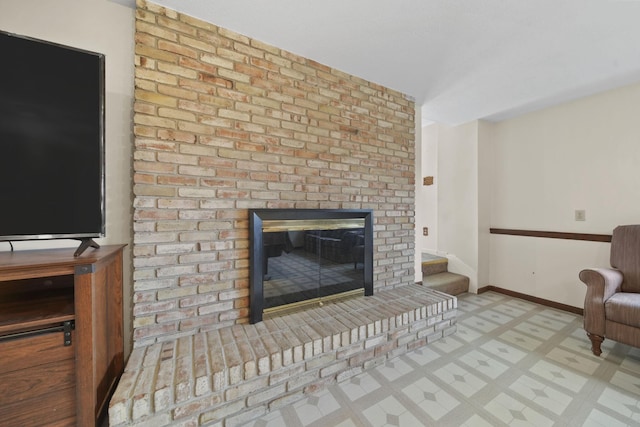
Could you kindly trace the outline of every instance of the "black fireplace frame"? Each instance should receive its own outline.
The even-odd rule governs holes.
[[[315,220],[338,219],[364,219],[365,236],[364,243],[364,296],[373,296],[373,210],[369,209],[250,209],[249,214],[250,252],[250,312],[249,316],[250,323],[257,323],[262,321],[264,308],[263,281],[264,275],[262,258],[263,246],[263,220]]]

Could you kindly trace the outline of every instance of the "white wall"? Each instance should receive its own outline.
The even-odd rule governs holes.
[[[414,262],[414,282],[422,282],[421,261],[421,254],[425,238],[422,232],[422,228],[428,224],[428,220],[424,215],[424,211],[420,212],[417,207],[424,205],[426,196],[423,190],[422,182],[422,178],[428,169],[422,159],[425,154],[425,146],[420,142],[423,140],[422,115],[420,108],[415,108],[415,170],[414,213],[415,217],[414,222],[415,227]]]
[[[422,162],[424,174],[434,176],[435,186],[424,187],[420,198],[417,197],[417,213],[428,220],[430,236],[429,241],[425,238],[420,241],[421,250],[445,256],[449,259],[449,271],[466,275],[470,280],[470,292],[476,292],[479,285],[479,279],[488,280],[488,222],[490,205],[479,200],[479,195],[486,191],[491,181],[480,171],[490,159],[484,153],[490,146],[490,126],[479,122],[472,122],[458,126],[448,126],[440,124],[432,124],[424,127]],[[486,233],[480,229],[482,225],[486,228]],[[480,254],[481,246],[485,251]]]
[[[416,168],[417,172],[416,177],[416,232],[417,239],[416,250],[416,256],[419,257],[423,251],[432,253],[437,251],[438,220],[437,215],[438,211],[437,204],[438,186],[439,182],[438,171],[438,131],[439,127],[436,125],[430,125],[422,128],[421,139],[416,138],[416,146],[418,150],[416,157]],[[423,186],[423,178],[427,176],[434,176],[434,181],[433,185]],[[423,236],[423,227],[428,227],[428,236]],[[421,277],[421,269],[417,270]]]
[[[640,223],[640,150],[640,84],[635,84],[522,116],[493,125],[491,142],[493,153],[491,215],[491,227],[500,228],[585,233],[610,234],[615,226],[621,224]],[[608,266],[609,244],[551,239],[491,235],[490,280],[492,285],[581,308],[586,291],[577,274],[583,267]],[[575,209],[585,209],[587,221],[575,222],[574,216]]]
[[[493,132],[494,124],[483,121],[479,121],[478,126],[478,177],[477,181],[478,201],[478,266],[477,270],[478,274],[477,282],[479,287],[490,285],[490,239],[491,217],[492,187],[492,176],[494,156],[493,151]]]
[[[100,244],[130,244],[132,236],[132,190],[132,125],[134,46],[134,9],[106,0],[22,0],[17,1],[2,1],[0,8],[0,29],[17,34],[28,36],[105,54],[106,58],[106,222],[106,238],[96,240]],[[132,291],[130,246],[126,248],[124,264],[124,286],[125,354],[129,353],[131,347],[130,342],[131,320],[130,307]],[[70,240],[14,243],[16,250],[57,247],[77,247],[79,242]],[[0,250],[9,250],[8,244],[1,243]],[[42,72],[47,73],[46,64],[42,64]]]
[[[478,122],[473,122],[453,127],[439,125],[438,164],[439,185],[438,190],[438,250],[446,253],[450,259],[449,266],[450,271],[465,274],[470,278],[470,289],[477,288],[478,200],[477,184],[478,172],[477,152],[478,130]]]

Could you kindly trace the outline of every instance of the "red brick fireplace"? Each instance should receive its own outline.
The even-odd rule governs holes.
[[[372,283],[376,290],[414,283],[414,102],[405,95],[256,40],[141,0],[136,11],[134,200],[134,347],[250,321],[249,209],[370,209],[373,213]]]

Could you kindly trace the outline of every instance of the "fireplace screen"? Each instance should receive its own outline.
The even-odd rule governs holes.
[[[251,248],[251,322],[261,321],[264,312],[311,302],[319,303],[328,298],[353,293],[363,293],[370,296],[373,292],[372,279],[372,212],[368,210],[255,210],[250,212]]]

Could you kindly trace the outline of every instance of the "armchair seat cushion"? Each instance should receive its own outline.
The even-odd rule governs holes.
[[[610,297],[605,304],[605,317],[607,321],[611,321],[633,327],[640,328],[640,294],[636,293],[631,293],[619,292]]]

